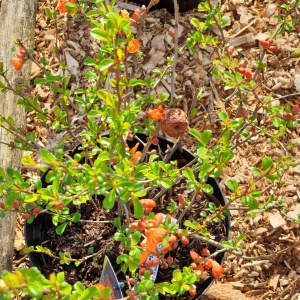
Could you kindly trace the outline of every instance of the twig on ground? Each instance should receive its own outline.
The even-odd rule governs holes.
[[[174,47],[174,57],[172,66],[171,83],[171,89],[170,102],[169,107],[172,107],[174,101],[175,85],[175,80],[176,68],[178,57],[178,34],[179,12],[179,8],[177,0],[173,0],[174,2],[174,6],[175,22],[175,26]]]
[[[258,260],[271,260],[275,259],[277,255],[287,252],[298,246],[300,246],[300,241],[284,249],[277,252],[273,252],[273,253],[268,255],[254,256],[256,257],[243,256],[241,252],[234,250],[230,249],[226,249],[226,251],[230,252],[242,259],[245,260],[249,260],[253,261]],[[224,248],[221,243],[218,242],[211,239],[208,239],[204,237],[197,234],[193,234],[190,236],[199,240],[210,244],[218,248],[223,249],[225,249]]]

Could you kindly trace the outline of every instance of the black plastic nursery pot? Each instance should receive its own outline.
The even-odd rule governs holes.
[[[33,246],[42,245],[45,239],[44,235],[47,225],[49,228],[49,215],[45,214],[39,214],[31,224],[25,223],[25,240],[28,247]],[[50,258],[46,255],[42,253],[32,252],[28,254],[31,265],[36,267],[43,272],[51,262]],[[176,150],[170,160],[177,160],[178,166],[181,167],[192,161],[195,157],[192,153],[185,149],[180,150],[182,151]],[[220,205],[225,206],[225,198],[219,185],[215,178],[208,178],[207,183],[211,185],[214,191],[213,196],[218,201]],[[211,277],[201,283],[201,287],[197,288],[198,293],[195,299],[199,300],[207,291],[211,286],[215,280],[215,279]],[[159,150],[163,153],[174,144],[174,143],[163,138],[159,138]],[[230,239],[230,218],[226,217],[223,222],[224,233],[223,235],[226,239]],[[223,252],[216,256],[215,258],[218,263],[222,264],[227,253]],[[127,141],[128,146],[131,148],[135,146],[138,141],[136,138],[131,141]],[[142,134],[137,134],[138,138],[144,142],[146,141],[146,135]],[[42,178],[42,183],[46,188],[45,174]],[[157,146],[153,145],[149,149],[157,149]],[[71,153],[75,154],[73,150]],[[218,250],[214,248],[213,251]],[[78,149],[77,145],[76,149]]]
[[[201,1],[202,0],[177,0],[178,5],[179,7],[179,11],[181,12],[185,12],[193,9],[198,7],[198,6]],[[169,12],[174,13],[174,1],[172,0],[161,0],[151,9],[160,9],[164,8],[168,10]],[[133,2],[140,5],[144,5],[148,6],[150,2],[150,0],[134,0],[131,2]]]

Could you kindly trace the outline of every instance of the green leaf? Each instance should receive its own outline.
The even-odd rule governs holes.
[[[282,120],[276,116],[274,116],[273,119],[273,125],[277,128],[279,128],[281,126],[282,122]]]
[[[174,270],[173,273],[173,278],[177,281],[181,281],[182,279],[182,274],[180,270]]]
[[[198,158],[202,158],[208,151],[208,149],[203,147],[199,147],[201,148],[197,149],[197,156]]]
[[[6,204],[9,205],[9,206],[13,204],[13,203],[18,197],[20,193],[18,192],[11,192],[6,198]]]
[[[209,207],[211,212],[215,212],[216,211],[216,207],[215,203],[211,202],[209,202]]]
[[[40,195],[36,194],[26,194],[25,197],[24,202],[28,203],[37,201],[39,199]]]
[[[23,165],[23,166],[27,167],[31,167],[36,165],[36,162],[30,157],[32,156],[27,155],[23,157],[22,157],[21,161]]]
[[[221,243],[222,247],[226,249],[230,249],[232,246],[232,244],[228,241],[222,241]]]
[[[116,192],[115,189],[112,189],[105,197],[103,201],[103,206],[104,208],[109,210],[112,209],[115,203]]]
[[[203,187],[203,191],[207,194],[208,194],[212,195],[214,191],[213,187],[211,185],[207,184],[206,183]]]
[[[245,235],[247,234],[240,234],[236,241],[236,245],[238,245],[244,240],[245,240],[247,236]]]
[[[91,286],[87,288],[81,295],[79,299],[82,300],[88,300],[93,299],[93,297],[98,295],[99,296],[100,294],[99,289],[95,286]]]
[[[161,178],[159,181],[159,183],[164,187],[162,188],[168,189],[172,187],[172,181],[168,178]]]
[[[99,161],[106,161],[110,159],[111,157],[110,158],[110,153],[108,152],[101,152],[103,153],[99,154],[96,160]]]
[[[213,69],[211,72],[211,74],[215,76],[220,79],[224,78],[223,77],[222,73],[220,73],[222,72],[216,69]]]
[[[222,19],[221,25],[224,26],[230,22],[230,17],[225,15],[223,15],[221,21]]]
[[[169,293],[169,283],[165,282],[160,282],[162,283],[156,283],[154,286],[154,287],[160,294],[165,295],[165,293]]]
[[[254,167],[252,170],[252,173],[255,175],[261,175],[262,171],[258,168]]]
[[[75,213],[72,218],[72,222],[76,223],[80,220],[81,216],[82,215],[78,212],[75,212]]]
[[[191,25],[192,25],[197,28],[199,26],[200,22],[200,20],[196,18],[192,18],[190,21]]]
[[[39,283],[33,282],[29,282],[27,288],[28,293],[31,297],[36,298],[38,299],[42,297],[43,293],[42,288],[43,287],[38,284]]]
[[[91,79],[98,80],[99,77],[98,77],[96,73],[89,71],[87,72],[86,73],[84,77],[87,79]]]
[[[231,179],[227,181],[227,185],[229,189],[233,192],[238,189],[238,184],[236,180],[235,179]]]
[[[240,84],[242,82],[243,78],[241,73],[237,72],[235,75],[235,81],[238,83],[236,84]]]
[[[226,66],[228,66],[230,63],[229,57],[228,56],[225,56],[221,57],[221,62]],[[231,75],[232,77],[232,74]]]
[[[211,130],[207,130],[203,133],[202,138],[205,145],[205,147],[208,143],[211,137],[212,133],[212,132]]]
[[[220,112],[218,115],[220,119],[224,122],[226,122],[228,119],[228,114],[227,116],[226,112]]]
[[[84,287],[84,286],[81,282],[77,281],[73,286],[75,291],[76,290],[82,292],[83,292],[85,288]]]
[[[221,154],[220,161],[224,163],[228,162],[229,161],[234,157],[234,153],[232,151],[229,150],[225,151],[225,152]]]
[[[252,192],[250,195],[254,197],[258,197],[262,195],[264,193],[261,191],[254,191],[256,192]]]
[[[291,56],[294,57],[299,57],[300,55],[300,49],[297,49],[299,50],[294,50],[296,51],[292,52]]]
[[[93,66],[97,65],[96,61],[94,59],[90,58],[86,58],[85,60],[84,58],[84,65],[89,66]]]
[[[189,135],[190,134],[196,138],[199,142],[202,142],[202,137],[199,131],[195,129],[190,129],[189,131]]]
[[[36,179],[35,181],[34,179],[34,186],[36,190],[40,190],[42,187],[42,183],[40,179]]]
[[[41,157],[43,160],[45,162],[52,165],[56,165],[56,166],[60,164],[56,161],[56,160],[54,156],[45,149],[42,149],[40,153]]]
[[[60,235],[61,236],[65,230],[68,224],[67,223],[66,221],[65,223],[64,223],[60,225],[56,228],[56,234]]]
[[[254,197],[250,196],[249,198],[249,202],[248,205],[250,210],[253,210],[258,208],[258,203],[256,199]]]
[[[113,59],[106,58],[108,59],[104,59],[100,62],[99,67],[99,71],[103,72],[104,71],[116,63],[115,62]]]
[[[189,168],[187,168],[183,170],[182,173],[186,178],[192,181],[195,181],[195,177],[193,171]]]
[[[45,83],[48,81],[44,78],[38,78],[34,79],[34,85],[41,84],[41,83]]]
[[[8,87],[4,84],[2,84],[4,83],[0,81],[0,86],[1,90],[3,87],[4,89]]]
[[[114,234],[114,240],[120,242],[124,241],[126,238],[126,237],[123,233],[117,232]]]
[[[107,32],[103,29],[98,28],[95,28],[91,29],[90,33],[92,37],[98,40],[102,41],[107,42],[109,41],[109,37]]]
[[[273,163],[272,159],[268,157],[264,157],[262,160],[263,171],[267,171],[268,169],[272,167]]]
[[[196,221],[192,222],[189,220],[185,220],[184,223],[185,226],[188,227],[193,228],[191,229],[197,230],[201,229],[201,225],[197,222]]]
[[[135,218],[138,219],[143,215],[144,211],[143,206],[139,200],[139,199],[134,197],[132,200],[133,203],[134,213]]]

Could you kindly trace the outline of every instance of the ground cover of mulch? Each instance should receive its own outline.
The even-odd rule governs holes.
[[[297,167],[286,171],[283,178],[284,183],[279,188],[263,181],[257,188],[267,189],[269,195],[273,194],[283,202],[283,208],[275,204],[269,211],[258,210],[253,218],[248,218],[245,210],[239,204],[232,212],[231,229],[233,238],[244,232],[248,237],[243,245],[245,250],[242,258],[229,253],[224,266],[227,274],[219,283],[226,283],[225,288],[234,289],[254,299],[298,299],[300,287],[300,255],[293,252],[292,244],[300,234],[299,223],[293,221],[300,213],[300,164]],[[213,54],[211,49],[196,47],[196,53],[192,54],[187,50],[181,51],[177,62],[175,92],[178,106],[188,112],[192,105],[199,109],[197,114],[190,122],[190,127],[200,130],[211,129],[216,136],[221,132],[217,115],[219,108],[225,109],[229,115],[235,115],[238,105],[236,99],[230,97],[232,91],[224,91],[210,74]],[[53,7],[53,0],[38,1],[38,8],[35,43],[35,55],[37,59],[44,57],[49,63],[48,70],[57,70],[60,60],[66,60],[72,79],[72,90],[76,89],[80,83],[85,82],[83,60],[87,57],[93,57],[98,49],[91,41],[89,33],[89,26],[80,19],[72,19],[65,16],[59,16],[57,41],[55,26],[48,21],[44,13],[46,7]],[[258,1],[235,0],[222,2],[225,14],[229,16],[231,21],[225,30],[225,37],[237,50],[237,57],[250,66],[252,61],[258,60],[261,50],[259,41],[271,36],[279,24],[274,15],[285,13],[280,6],[288,1]],[[261,98],[272,95],[274,105],[283,105],[288,102],[293,104],[300,103],[300,97],[294,85],[294,75],[300,72],[299,57],[291,57],[291,53],[300,48],[299,36],[300,24],[298,20],[293,32],[277,37],[276,42],[278,49],[277,53],[268,52],[265,59],[269,67],[262,74],[264,82],[260,87],[259,94]],[[236,179],[241,187],[247,187],[252,167],[260,167],[262,157],[267,156],[275,159],[288,153],[299,163],[300,127],[287,131],[286,135],[277,144],[273,143],[266,136],[254,139],[236,149],[236,155],[221,176],[221,185],[226,195],[229,191],[226,185],[228,179]],[[170,28],[174,28],[174,17],[165,10],[157,10],[149,13],[145,21],[145,26],[141,36],[143,56],[136,72],[139,78],[151,73],[153,68],[164,68],[168,57],[173,55],[174,46],[173,41],[168,32]],[[34,130],[40,143],[46,146],[50,141],[54,145],[60,138],[48,128],[43,127],[33,114],[27,114],[27,130]],[[22,252],[24,245],[22,220],[18,221],[16,228],[16,235],[14,268],[29,266],[28,259]],[[191,31],[190,18],[197,17],[203,20],[203,15],[195,10],[179,15],[179,46],[183,45],[187,33]],[[37,87],[31,92],[39,95],[41,101],[51,110],[57,100],[57,95],[44,87]],[[165,79],[155,88],[158,94],[171,91],[170,79]],[[195,150],[195,141],[187,135],[184,139],[184,147]],[[31,79],[41,76],[41,72],[36,66],[32,65]],[[225,291],[222,295],[216,293],[209,299],[225,299]],[[247,99],[249,111],[254,107],[255,99]],[[193,101],[200,90],[203,95],[201,101]],[[119,3],[120,7],[130,9],[133,4]],[[253,263],[248,257],[258,257]],[[299,12],[292,16],[299,20]],[[278,213],[286,208],[286,215]],[[140,117],[142,122],[145,114],[141,112]],[[290,143],[295,143],[295,148],[290,147]],[[54,53],[57,44],[59,51]],[[82,121],[78,117],[78,125]]]

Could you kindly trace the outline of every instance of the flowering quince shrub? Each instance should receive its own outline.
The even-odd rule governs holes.
[[[62,235],[67,227],[81,220],[80,212],[70,212],[72,207],[90,203],[98,209],[97,205],[106,210],[118,209],[118,216],[114,221],[115,228],[114,240],[123,244],[123,252],[119,254],[116,260],[127,281],[127,299],[158,299],[159,294],[196,297],[198,284],[209,276],[219,279],[226,273],[206,246],[199,251],[190,250],[190,259],[182,269],[177,268],[171,252],[196,240],[212,243],[208,225],[220,221],[230,214],[228,207],[232,202],[239,202],[251,212],[257,208],[268,209],[268,205],[276,200],[273,194],[265,201],[259,200],[263,192],[257,188],[257,182],[265,180],[279,186],[286,169],[296,165],[291,155],[283,155],[275,162],[269,157],[262,158],[260,167],[254,168],[247,190],[241,190],[236,180],[229,180],[227,184],[231,192],[230,201],[224,206],[217,207],[214,203],[209,203],[209,207],[201,212],[204,223],[182,219],[178,211],[188,212],[195,200],[200,201],[203,194],[213,194],[213,187],[206,182],[208,177],[219,177],[234,156],[234,149],[257,136],[268,136],[273,143],[284,136],[287,128],[291,130],[298,125],[299,107],[296,103],[283,106],[271,106],[271,96],[257,102],[254,110],[250,110],[245,99],[250,92],[258,99],[256,88],[260,83],[255,74],[267,67],[261,60],[249,65],[241,64],[234,54],[236,50],[225,42],[223,30],[228,20],[211,1],[200,2],[199,11],[206,14],[206,20],[202,22],[194,17],[191,22],[195,30],[188,35],[186,46],[192,53],[197,45],[209,45],[216,49],[212,74],[224,90],[233,90],[233,97],[238,97],[240,105],[234,117],[223,111],[219,111],[220,135],[213,138],[211,130],[199,131],[188,127],[188,119],[198,112],[193,109],[190,117],[180,108],[167,107],[168,94],[157,95],[150,92],[167,73],[157,72],[158,76],[141,79],[135,78],[134,66],[142,54],[140,41],[132,32],[132,26],[143,26],[142,21],[150,7],[142,7],[131,14],[124,10],[116,11],[113,2],[93,1],[90,7],[84,0],[67,2],[60,0],[56,10],[61,14],[80,15],[91,27],[90,34],[99,47],[97,55],[85,59],[84,64],[88,70],[84,76],[90,83],[71,92],[69,84],[71,76],[52,74],[45,69],[46,61],[36,62],[30,50],[20,40],[16,41],[17,51],[12,60],[12,65],[16,71],[20,71],[24,63],[31,60],[40,66],[43,76],[34,80],[35,85],[45,85],[58,95],[58,100],[51,111],[40,102],[38,96],[34,97],[24,91],[24,87],[11,85],[5,71],[9,67],[0,62],[1,92],[11,90],[19,96],[18,104],[24,106],[27,112],[35,112],[37,118],[54,133],[63,133],[65,138],[51,150],[42,147],[34,133],[15,126],[14,120],[9,117],[0,117],[0,126],[13,136],[8,146],[12,151],[16,148],[39,154],[39,159],[27,154],[21,159],[24,167],[46,173],[47,187],[43,186],[41,179],[24,178],[19,170],[10,168],[6,170],[0,169],[0,216],[4,216],[7,211],[21,213],[23,219],[30,223],[41,213],[50,214],[57,234]],[[111,291],[108,287],[98,284],[86,287],[79,281],[72,286],[65,281],[64,273],[52,274],[47,279],[35,268],[17,270],[12,273],[5,271],[0,275],[0,299],[10,299],[21,292],[35,299],[110,299]],[[192,163],[180,168],[170,158],[179,145],[183,135],[188,133],[195,139],[196,149],[195,158]],[[161,196],[183,180],[186,184],[187,194],[180,194],[165,207],[169,214],[154,213],[158,197],[148,198],[149,191],[159,188]],[[276,36],[291,29],[290,18],[282,18],[279,29],[272,38],[260,42],[263,56],[268,51],[276,51]],[[218,247],[237,254],[242,255],[242,243],[246,236],[242,234],[235,239],[219,243]],[[153,145],[159,146],[158,132],[164,133],[177,140],[164,156]],[[164,269],[172,268],[172,276],[169,282],[155,282],[151,276],[157,265]],[[60,253],[60,264],[79,264],[83,261],[74,259],[67,253]],[[79,134],[68,109],[71,105],[81,120]],[[53,255],[47,247],[37,246],[25,250]],[[57,12],[48,8],[44,11],[51,21],[56,22]],[[214,24],[219,28],[221,39],[208,33]],[[258,123],[257,113],[261,108],[264,112],[265,120],[263,124]],[[140,111],[145,111],[144,128],[137,122]],[[135,137],[138,141],[131,149],[126,143]],[[68,149],[73,145],[79,145],[73,157]],[[136,133],[146,133],[146,142],[141,141]],[[103,200],[96,204],[95,196]],[[153,255],[158,258],[149,260]],[[152,6],[159,1],[152,1]]]

